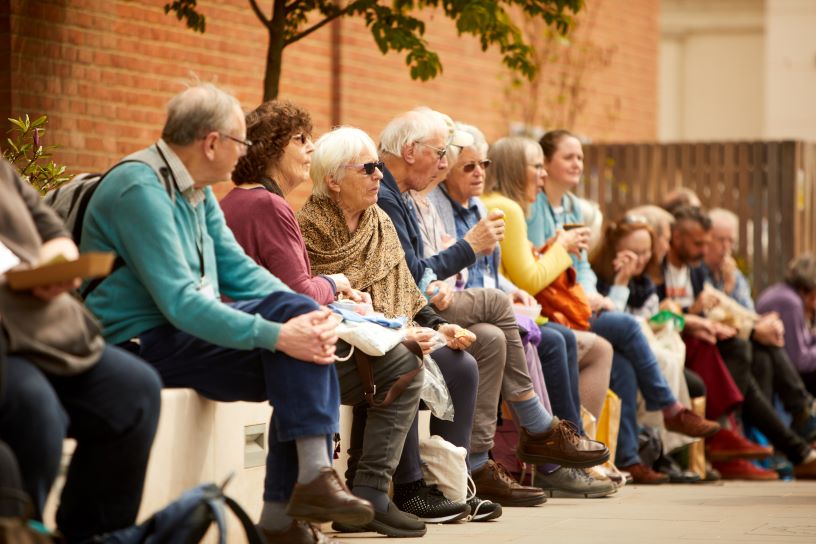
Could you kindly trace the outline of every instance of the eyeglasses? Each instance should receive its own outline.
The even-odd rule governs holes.
[[[486,170],[492,163],[492,160],[487,159],[479,161],[472,161],[467,163],[463,165],[462,169],[464,173],[472,173],[476,168],[478,166],[482,168],[482,170]]]
[[[536,170],[536,172],[540,174],[540,173],[545,172],[545,168],[543,163],[538,163],[534,164],[528,164],[528,165]]]
[[[362,169],[366,175],[370,176],[374,174],[375,169],[379,169],[381,173],[384,169],[384,162],[380,161],[381,162],[369,162],[361,164],[349,164],[344,167],[351,168]]]
[[[447,147],[439,148],[436,147],[421,141],[417,141],[416,143],[427,147],[433,150],[436,154],[439,160],[442,160],[445,156],[447,152]]]
[[[243,145],[247,148],[250,148],[253,144],[254,143],[250,140],[243,140],[230,135],[225,133],[219,133],[219,135]]]
[[[300,143],[301,145],[305,145],[310,138],[309,134],[304,133],[301,133],[293,135],[291,139],[296,141]]]
[[[640,224],[649,225],[649,222],[645,215],[631,214],[625,215],[621,221],[622,224],[627,224],[631,225],[636,224]]]

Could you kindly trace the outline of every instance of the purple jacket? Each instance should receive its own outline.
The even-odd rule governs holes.
[[[777,283],[765,289],[759,297],[756,304],[757,312],[761,314],[773,311],[777,312],[784,323],[785,333],[785,348],[791,361],[801,374],[816,372],[816,340],[804,318],[804,307],[801,297],[793,288],[784,283]]]

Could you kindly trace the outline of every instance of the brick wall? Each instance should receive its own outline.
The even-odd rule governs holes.
[[[161,10],[166,0],[12,0],[0,3],[0,43],[10,42],[8,53],[0,52],[0,111],[13,115],[49,113],[51,121],[47,141],[62,145],[55,158],[74,171],[102,170],[121,156],[146,145],[159,135],[166,100],[181,88],[192,72],[204,80],[214,80],[231,89],[248,109],[261,100],[267,35],[244,0],[200,1],[201,9],[208,17],[207,33],[197,35]],[[383,125],[394,115],[416,105],[427,105],[482,128],[490,140],[507,133],[512,102],[523,99],[523,90],[508,94],[507,76],[495,51],[482,52],[476,40],[457,36],[452,23],[432,10],[426,14],[428,43],[441,55],[444,75],[428,83],[411,81],[401,55],[381,55],[361,21],[347,19],[339,23],[340,74],[331,78],[332,30],[328,25],[285,51],[281,96],[298,102],[313,114],[317,134],[329,129],[333,118],[367,130],[375,139]],[[649,140],[656,136],[656,74],[659,34],[657,0],[588,0],[588,10],[599,10],[593,40],[616,47],[611,65],[587,75],[586,109],[573,129],[597,140]],[[8,24],[10,37],[4,39],[3,24]],[[617,104],[611,117],[609,104]]]

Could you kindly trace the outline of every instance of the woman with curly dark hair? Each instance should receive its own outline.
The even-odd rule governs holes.
[[[238,241],[249,255],[297,292],[305,294],[322,304],[331,303],[339,293],[357,301],[363,301],[361,293],[353,290],[344,274],[311,276],[310,264],[294,213],[285,196],[302,183],[308,181],[312,154],[314,147],[311,139],[312,123],[309,113],[290,102],[270,101],[262,104],[247,115],[247,137],[252,143],[245,156],[240,159],[233,173],[233,180],[236,186],[221,202],[227,223]],[[302,255],[303,259],[286,259],[290,255]]]

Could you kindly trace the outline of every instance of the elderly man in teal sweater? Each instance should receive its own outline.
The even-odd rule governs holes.
[[[87,295],[87,305],[101,321],[107,341],[127,347],[158,369],[166,387],[190,387],[214,401],[269,401],[275,408],[270,424],[264,503],[259,524],[270,542],[316,542],[326,538],[307,522],[337,521],[357,525],[370,523],[374,515],[371,503],[350,493],[331,466],[329,451],[330,436],[338,430],[339,403],[358,403],[364,395],[353,361],[333,365],[337,337],[331,311],[296,293],[245,255],[227,226],[209,185],[229,179],[236,162],[253,143],[246,140],[244,116],[236,99],[213,85],[203,84],[191,87],[170,100],[161,139],[147,150],[148,161],[121,163],[109,173],[91,198],[83,223],[81,250],[114,251],[125,263]],[[373,410],[384,422],[379,444],[371,444],[362,458],[355,487],[386,490],[410,422],[418,400],[422,373],[389,409]],[[418,364],[410,354],[389,367],[378,367],[375,374],[379,394],[384,396],[392,382]],[[401,403],[412,407],[397,410]]]

